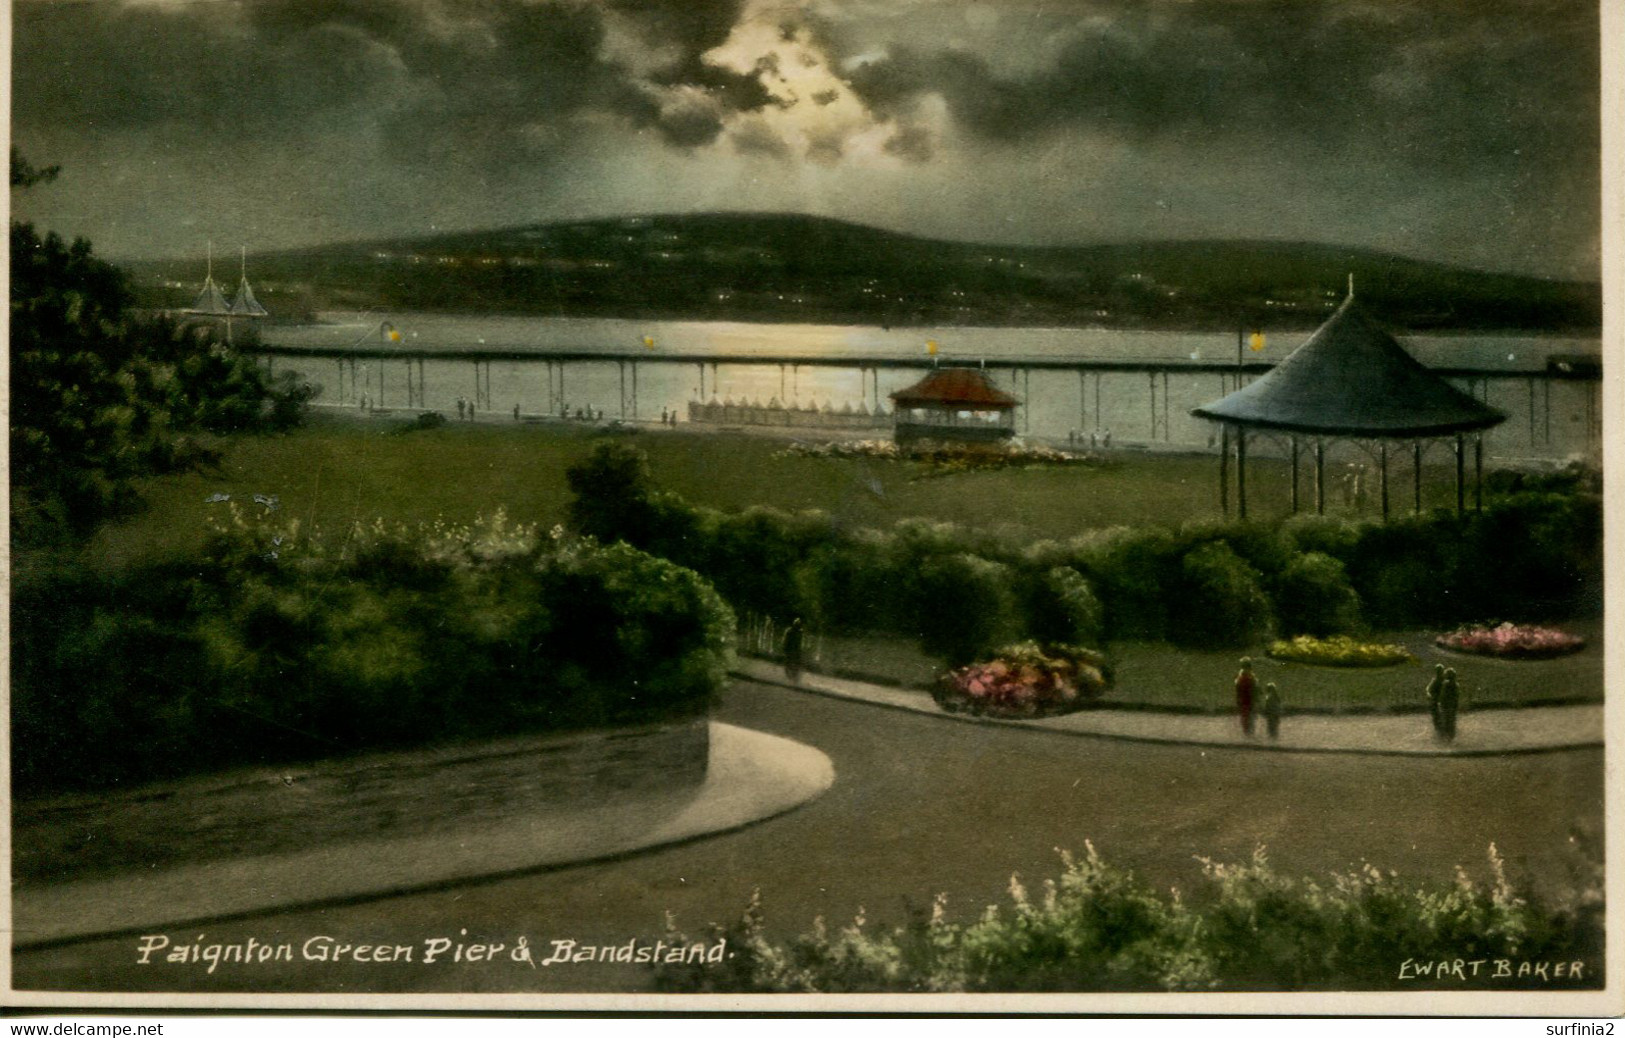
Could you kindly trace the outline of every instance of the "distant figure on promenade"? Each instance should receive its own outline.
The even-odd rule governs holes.
[[[668,417],[669,415],[669,410],[663,406],[661,420],[662,427],[668,425],[669,421]]]
[[[518,403],[515,403],[513,410],[513,416],[515,421],[520,421],[520,407]]]
[[[1091,431],[1089,435],[1089,445],[1092,450],[1098,448],[1098,433]]]
[[[1459,706],[1459,690],[1456,673],[1453,669],[1446,669],[1439,699],[1440,737],[1447,743],[1453,742],[1456,735],[1457,717]]]
[[[1443,732],[1440,706],[1441,696],[1445,679],[1446,667],[1442,664],[1436,664],[1434,673],[1426,688],[1426,693],[1430,718],[1434,732],[1436,738],[1442,738]]]
[[[1252,669],[1252,661],[1250,657],[1243,657],[1240,661],[1240,670],[1235,681],[1235,692],[1236,708],[1243,733],[1250,738],[1253,732],[1253,712],[1256,681]]]
[[[1105,431],[1103,439],[1103,447],[1106,449],[1111,449],[1112,433],[1109,429]]]
[[[458,415],[458,420],[464,420],[466,413],[466,403],[464,398],[460,396],[456,399],[456,404]]]
[[[793,683],[799,683],[804,657],[804,631],[801,617],[796,617],[785,633],[783,644],[783,660],[786,677]]]
[[[1268,737],[1272,740],[1278,740],[1282,710],[1281,698],[1275,683],[1267,683],[1265,689],[1262,704],[1262,712],[1265,719]]]

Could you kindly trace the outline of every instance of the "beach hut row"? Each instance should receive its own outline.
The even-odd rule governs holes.
[[[883,405],[871,411],[866,404],[860,403],[855,407],[849,402],[837,409],[828,401],[821,407],[811,403],[787,406],[775,397],[764,404],[759,401],[734,401],[731,397],[720,401],[714,396],[709,402],[689,401],[688,416],[691,422],[722,424],[837,429],[872,429],[889,427],[891,420]]]

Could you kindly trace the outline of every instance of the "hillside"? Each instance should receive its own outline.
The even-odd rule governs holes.
[[[1313,327],[1342,295],[1351,272],[1359,294],[1384,319],[1406,329],[1509,329],[1592,332],[1601,326],[1600,285],[1477,271],[1356,248],[1268,241],[1184,241],[1041,248],[935,241],[829,219],[790,215],[712,213],[607,219],[318,247],[253,256],[249,270],[260,297],[278,316],[297,318],[318,309],[365,307],[552,315],[830,322],[894,325],[1100,325],[1124,327]],[[130,264],[142,299],[153,306],[184,306],[202,282],[203,262],[195,258]]]

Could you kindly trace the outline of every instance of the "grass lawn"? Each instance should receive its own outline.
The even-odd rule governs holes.
[[[400,434],[405,418],[364,419],[316,412],[307,427],[284,436],[244,437],[227,442],[219,470],[150,480],[143,488],[148,508],[131,520],[106,526],[91,545],[91,557],[108,566],[193,551],[201,543],[209,514],[224,510],[204,500],[215,493],[277,495],[283,513],[326,529],[344,528],[351,520],[466,521],[504,507],[512,518],[550,525],[563,521],[569,497],[563,473],[604,434],[573,424],[451,423],[439,429]],[[1113,453],[1102,465],[1019,469],[934,475],[916,463],[782,456],[784,441],[754,435],[652,429],[632,437],[649,455],[656,483],[698,504],[733,510],[759,504],[790,510],[818,508],[853,526],[885,527],[902,518],[919,516],[977,527],[1022,541],[1069,537],[1093,527],[1152,523],[1170,525],[1218,516],[1216,461],[1204,456]],[[1249,465],[1249,513],[1262,518],[1289,511],[1289,481],[1284,463],[1263,459]],[[1449,488],[1442,477],[1429,482],[1442,504]],[[1313,499],[1307,465],[1301,488],[1305,505]]]

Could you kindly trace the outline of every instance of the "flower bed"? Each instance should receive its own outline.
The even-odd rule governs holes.
[[[1070,712],[1101,696],[1111,685],[1111,673],[1104,656],[1092,650],[1062,645],[1044,645],[1028,642],[1001,649],[993,660],[957,668],[941,676],[932,688],[933,699],[947,711],[999,717],[1031,718]]]
[[[1497,625],[1467,625],[1436,638],[1436,644],[1451,651],[1509,659],[1547,659],[1579,651],[1585,644],[1584,639],[1552,628],[1502,623]]]
[[[975,445],[951,444],[923,441],[905,450],[890,440],[849,440],[821,443],[793,443],[780,452],[780,456],[831,458],[857,458],[883,460],[914,460],[930,466],[933,475],[965,471],[1046,465],[1072,465],[1099,462],[1097,456],[1074,454],[1039,445],[1027,445],[1012,443]]]
[[[1325,666],[1350,667],[1382,667],[1414,661],[1415,657],[1400,645],[1358,642],[1347,636],[1339,635],[1324,639],[1303,635],[1288,640],[1279,640],[1272,643],[1267,653],[1270,657],[1278,660]]]

